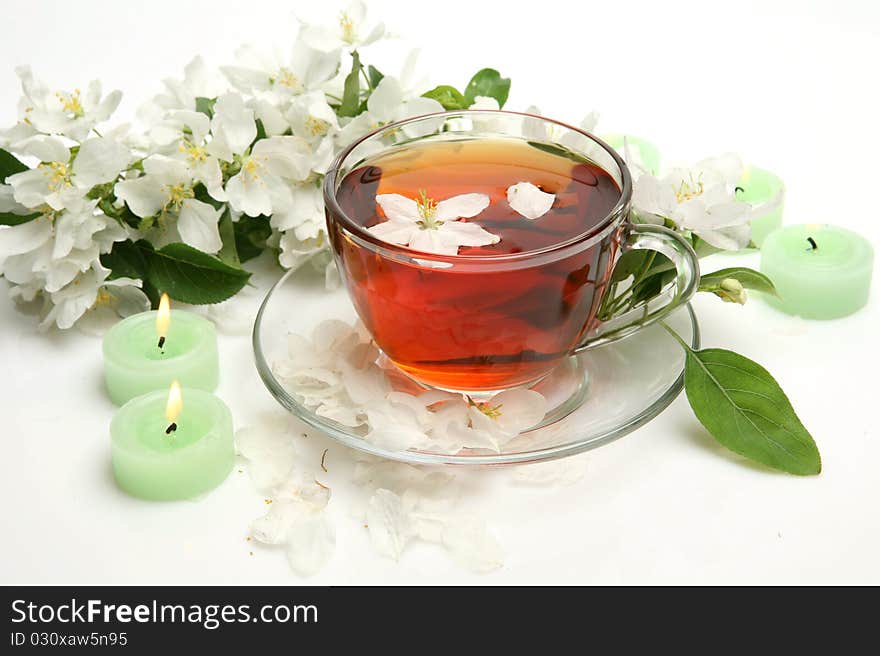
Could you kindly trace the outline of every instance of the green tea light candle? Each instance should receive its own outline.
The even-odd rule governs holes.
[[[228,407],[216,396],[199,389],[182,389],[174,382],[169,392],[160,390],[132,399],[118,410],[110,425],[112,466],[116,482],[123,491],[140,498],[160,501],[188,499],[213,489],[225,479],[233,467],[235,456],[232,419]]]
[[[218,385],[219,371],[216,329],[210,321],[192,313],[170,309],[167,296],[163,295],[159,310],[136,314],[118,323],[106,333],[103,344],[105,380],[107,391],[112,401],[119,406],[133,398],[154,390],[167,390],[173,380],[179,380],[184,387],[214,391]]]
[[[626,134],[612,134],[602,137],[605,141],[622,155],[624,155],[624,139],[629,147],[631,153],[635,153],[638,158],[638,162],[652,175],[657,175],[660,170],[660,165],[661,157],[660,152],[656,145],[646,139]]]
[[[856,233],[830,225],[799,225],[786,227],[775,231],[768,236],[761,249],[761,271],[771,279],[780,297],[764,296],[769,304],[787,313],[811,319],[834,319],[854,313],[867,303],[873,267],[873,249],[868,241]]]
[[[785,191],[783,180],[771,172],[754,166],[746,168],[736,188],[736,199],[752,204],[753,212],[751,220],[752,240],[756,245],[760,247],[768,235],[775,230],[781,227]]]

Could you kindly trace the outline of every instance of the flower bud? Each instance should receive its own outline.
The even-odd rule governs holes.
[[[745,304],[747,297],[745,289],[739,281],[733,278],[725,278],[720,283],[718,288],[713,292],[725,302],[731,302],[741,304]]]

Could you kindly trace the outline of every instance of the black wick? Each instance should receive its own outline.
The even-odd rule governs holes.
[[[815,241],[812,237],[807,237],[807,241],[808,241],[812,249],[812,250],[816,250],[818,247]]]
[[[745,191],[743,187],[737,186],[735,188],[735,193],[745,192],[743,191]]]
[[[164,345],[166,339],[164,335],[159,337],[158,344],[158,349],[162,349]]]
[[[167,427],[167,428],[165,432],[167,434],[165,435],[170,435],[172,433],[177,430],[177,424],[173,422]]]

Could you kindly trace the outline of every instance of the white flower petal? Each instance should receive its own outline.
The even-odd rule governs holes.
[[[7,257],[32,251],[48,241],[52,235],[52,224],[50,220],[43,218],[38,218],[19,225],[0,227],[0,263]]]
[[[504,553],[499,543],[487,530],[483,522],[474,518],[467,517],[458,520],[449,522],[445,527],[442,537],[444,546],[448,549],[454,560],[464,567],[476,572],[488,572],[500,568],[504,562]]]
[[[16,152],[24,156],[30,156],[35,157],[42,162],[54,162],[67,163],[70,158],[70,151],[60,138],[52,136],[40,135],[36,135],[14,145]]]
[[[222,248],[222,242],[219,232],[218,223],[224,209],[215,209],[212,205],[193,199],[187,199],[182,205],[177,225],[182,241],[187,244],[204,252],[214,254]]]
[[[453,240],[457,246],[477,247],[494,244],[499,242],[501,238],[487,231],[475,223],[459,221],[449,221],[440,226],[437,232],[447,239]]]
[[[420,229],[412,234],[409,243],[409,247],[415,250],[429,253],[447,255],[456,255],[458,252],[459,244],[453,236],[437,229],[432,229],[422,230]],[[450,222],[440,227],[456,223]]]
[[[504,432],[516,434],[533,427],[543,420],[547,410],[547,401],[544,396],[533,390],[517,389],[502,392],[492,397],[488,402],[489,407],[499,407],[500,415],[496,421]]]
[[[389,220],[377,224],[367,229],[380,239],[386,242],[402,245],[409,245],[411,241],[421,229],[414,222],[404,222],[393,220]]]
[[[376,202],[379,204],[386,216],[390,221],[415,223],[421,219],[417,202],[400,194],[376,194]]]
[[[154,176],[146,175],[139,178],[121,181],[116,184],[114,190],[117,197],[124,202],[135,215],[143,218],[156,215],[164,206],[168,199],[168,193],[163,182]]]
[[[510,206],[521,215],[532,220],[539,218],[549,211],[555,200],[555,194],[546,193],[530,182],[520,182],[507,188],[507,199]]]
[[[387,489],[378,489],[369,501],[367,510],[366,519],[372,543],[375,549],[382,555],[397,561],[406,545],[413,536],[413,529],[403,507],[401,496]]]
[[[488,207],[490,203],[490,199],[488,195],[479,193],[468,193],[455,196],[437,203],[436,209],[433,219],[440,221],[448,221],[460,218],[470,218],[475,216],[480,213]]]
[[[77,185],[84,188],[90,188],[96,185],[114,180],[122,170],[126,168],[132,159],[131,151],[125,146],[109,138],[94,138],[83,141],[73,165],[73,171]]]
[[[303,576],[309,576],[319,571],[330,559],[335,552],[336,542],[336,533],[335,526],[325,512],[310,512],[301,514],[290,527],[287,536],[286,554],[291,568],[297,573]]]
[[[209,146],[209,152],[226,161],[231,161],[233,155],[243,153],[251,144],[257,136],[257,130],[253,111],[245,106],[242,96],[234,93],[228,93],[219,97],[214,106],[214,114],[211,125],[211,129],[215,138]]]

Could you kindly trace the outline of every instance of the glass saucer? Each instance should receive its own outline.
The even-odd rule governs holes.
[[[281,405],[309,425],[347,446],[378,456],[415,464],[488,465],[536,462],[569,456],[604,445],[629,433],[654,418],[674,400],[683,388],[684,354],[661,325],[649,326],[621,341],[592,349],[578,355],[576,371],[582,372],[584,383],[577,407],[548,418],[537,427],[521,434],[506,444],[500,453],[466,450],[451,454],[416,450],[396,451],[380,447],[367,441],[354,429],[318,415],[290,393],[273,373],[272,365],[287,357],[287,335],[294,332],[308,337],[321,321],[334,318],[353,323],[357,316],[344,289],[326,291],[323,276],[307,266],[284,275],[267,294],[257,315],[253,333],[253,345],[257,369],[268,390]],[[692,307],[688,305],[671,314],[667,321],[693,348],[699,348],[700,339],[698,322]]]

